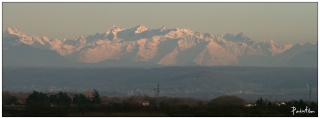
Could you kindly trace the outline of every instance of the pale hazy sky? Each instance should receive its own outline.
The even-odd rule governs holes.
[[[102,33],[108,30],[113,24],[122,28],[131,28],[136,26],[142,24],[151,29],[159,28],[165,25],[171,28],[186,28],[203,33],[210,32],[216,35],[230,33],[235,34],[242,32],[255,41],[269,40],[273,40],[280,44],[293,43],[317,42],[317,3],[3,3],[3,30],[12,26],[16,27],[22,32],[32,35],[44,35],[53,38],[76,38],[80,36],[92,35],[96,33]]]

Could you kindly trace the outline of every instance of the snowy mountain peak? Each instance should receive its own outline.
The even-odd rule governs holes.
[[[161,31],[167,30],[167,26],[165,25],[161,27],[160,30]]]
[[[113,26],[107,31],[110,32],[118,32],[124,30],[123,28],[116,27],[115,25],[111,25]]]
[[[10,28],[7,28],[6,32],[9,34],[19,34],[20,33],[17,28],[13,27],[8,27]]]
[[[193,35],[195,33],[191,30],[186,28],[176,28],[176,32],[185,33],[183,34]]]
[[[204,33],[204,37],[213,38],[215,37],[212,33],[208,32],[206,33]]]
[[[144,26],[141,24],[133,28],[134,29],[136,34],[141,33],[148,30],[148,28]]]
[[[111,25],[113,26],[106,32],[107,33],[105,34],[109,36],[109,39],[117,39],[117,33],[121,31],[125,30],[125,29],[114,26],[116,25]]]
[[[260,42],[255,42],[242,33],[235,34],[216,35],[216,36],[211,33],[206,33],[194,32],[190,29],[180,28],[167,29],[167,25],[156,29],[150,29],[142,25],[126,29],[120,28],[113,25],[105,34],[96,33],[95,35],[83,36],[76,39],[51,39],[47,37],[42,37],[34,35],[29,35],[19,32],[17,28],[12,27],[7,29],[4,39],[6,45],[11,46],[17,44],[25,44],[37,49],[48,50],[55,52],[68,59],[84,63],[101,63],[119,59],[124,62],[148,62],[152,64],[165,65],[188,65],[192,64],[209,66],[218,65],[256,66],[262,66],[269,60],[284,53],[288,50],[296,51],[292,49],[293,45],[278,45],[272,40],[268,40]],[[316,49],[317,45],[311,44],[306,44],[304,45],[295,45],[295,49],[299,50],[303,48],[303,51]],[[257,59],[253,63],[253,59]]]
[[[274,44],[276,43],[272,40],[265,40],[265,43]]]
[[[262,43],[264,43],[264,45],[266,45],[272,48],[275,47],[279,47],[277,43],[276,43],[272,40],[266,40]]]

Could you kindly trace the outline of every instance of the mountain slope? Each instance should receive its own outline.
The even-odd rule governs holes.
[[[317,67],[317,61],[318,63],[317,56],[317,45],[315,44],[307,43],[305,44],[297,44],[295,45],[290,49],[285,52],[274,57],[273,58],[271,65],[272,66],[280,66],[299,67]]]
[[[22,45],[7,47],[3,52],[3,66],[45,66],[43,67],[52,66],[67,66],[69,65],[69,61],[68,61],[61,56],[57,53],[52,51],[39,49],[34,48],[24,44],[20,44]]]
[[[24,43],[21,43],[19,37],[12,35],[6,35],[5,37],[4,35],[3,46],[3,66],[28,66],[49,67],[59,67],[64,66],[64,67],[68,66],[72,66],[81,65],[78,63],[72,62],[67,60],[62,56],[56,52],[55,51],[47,50],[39,48],[36,48]]]
[[[311,57],[312,62],[308,64],[303,64],[295,65],[297,61],[302,61],[298,57],[305,55],[303,51],[310,55],[314,55],[315,53],[308,53],[306,49],[316,47],[316,44],[308,44],[304,47],[299,47],[296,45],[287,45],[281,46],[270,40],[259,42],[254,41],[242,33],[235,35],[230,34],[220,35],[214,35],[210,33],[203,33],[195,32],[189,29],[175,28],[169,30],[166,26],[156,29],[151,29],[141,25],[127,29],[117,27],[113,25],[111,28],[104,33],[98,33],[94,35],[82,36],[76,39],[51,39],[45,36],[28,35],[20,32],[15,28],[9,28],[5,31],[3,39],[4,44],[4,48],[15,46],[10,49],[15,49],[21,46],[25,47],[28,46],[34,50],[39,50],[39,52],[35,51],[22,50],[18,52],[4,52],[4,56],[9,57],[8,53],[12,56],[20,56],[29,52],[35,53],[30,55],[34,55],[39,54],[37,60],[43,60],[41,65],[52,65],[47,62],[55,58],[50,58],[41,52],[58,53],[61,56],[55,56],[74,63],[78,66],[77,62],[87,66],[100,64],[98,65],[108,66],[112,64],[111,62],[118,62],[119,66],[125,64],[137,63],[142,65],[147,64],[149,66],[155,65],[172,66],[188,66],[192,65],[213,66],[292,66],[307,67],[314,66],[315,56]],[[40,65],[35,62],[30,64]],[[59,63],[60,60],[53,60]],[[46,57],[50,59],[40,59]],[[61,60],[61,64],[66,61]],[[28,58],[25,60],[33,60]],[[118,65],[112,65],[114,67]]]

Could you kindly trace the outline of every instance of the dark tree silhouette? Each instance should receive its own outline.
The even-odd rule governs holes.
[[[300,99],[300,101],[298,103],[298,107],[301,107],[302,108],[306,106],[306,105],[302,99]]]
[[[26,105],[29,106],[34,106],[38,107],[38,106],[42,107],[44,106],[48,106],[50,105],[49,101],[49,97],[45,94],[44,95],[41,91],[40,93],[36,91],[33,91],[33,93],[27,97],[26,101]]]
[[[71,102],[71,98],[65,93],[59,92],[58,95],[58,105],[62,105],[69,106]]]
[[[260,98],[256,101],[256,105],[262,107],[260,106],[265,106],[265,103],[263,99],[261,98]]]
[[[218,97],[214,99],[212,99],[209,103],[209,105],[218,106],[228,106],[232,105],[237,106],[245,105],[246,103],[247,102],[243,99],[239,97],[235,96],[222,96]]]
[[[58,99],[57,95],[50,95],[49,100],[51,104],[57,105],[58,101]]]
[[[272,107],[273,106],[271,102],[272,101],[268,101],[268,107]]]
[[[54,95],[50,95],[50,103],[55,105],[62,106],[69,106],[71,102],[71,98],[65,93],[63,93],[60,91],[59,93]]]
[[[93,94],[92,92],[93,96],[91,99],[92,104],[101,104],[101,101],[100,96],[98,91],[94,89]]]
[[[80,93],[81,94],[77,94],[73,96],[73,103],[79,105],[86,105],[90,103],[90,101],[84,94]]]
[[[43,116],[47,115],[48,111],[46,110],[49,110],[50,106],[49,98],[45,93],[44,95],[41,91],[40,93],[36,91],[33,91],[33,93],[29,95],[26,99],[26,108],[28,115],[37,116]]]

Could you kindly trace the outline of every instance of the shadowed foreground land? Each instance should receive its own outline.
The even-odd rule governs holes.
[[[69,116],[74,117],[118,117],[149,117],[168,116],[172,117],[179,116],[189,116],[193,117],[210,116],[266,116],[279,117],[284,116],[288,117],[303,116],[311,116],[313,117],[318,116],[318,107],[317,103],[311,102],[305,102],[302,100],[283,101],[273,102],[260,98],[256,101],[252,103],[249,103],[242,99],[236,96],[221,96],[211,100],[204,100],[193,98],[154,97],[144,96],[116,97],[100,96],[98,92],[95,89],[91,96],[89,96],[82,94],[70,94],[60,92],[56,94],[47,94],[40,92],[41,93],[35,91],[31,94],[22,94],[3,92],[3,109],[2,116],[7,117],[20,117],[29,116],[33,117],[37,116],[46,117],[58,117],[62,116],[67,117]],[[292,114],[292,106],[296,107],[297,111],[308,108],[309,112]]]

